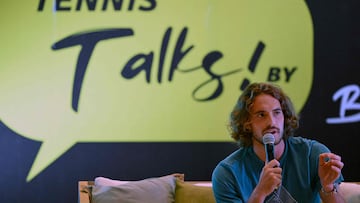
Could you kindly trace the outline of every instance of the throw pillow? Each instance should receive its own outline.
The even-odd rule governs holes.
[[[174,198],[176,177],[172,175],[166,176],[146,179],[137,181],[124,181],[114,180],[102,177],[96,178],[94,185],[92,189],[92,203],[113,203],[117,202],[128,203],[174,203]]]

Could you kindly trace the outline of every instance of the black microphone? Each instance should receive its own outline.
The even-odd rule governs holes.
[[[266,157],[266,162],[268,162],[274,159],[275,158],[274,153],[274,144],[275,140],[274,135],[270,133],[266,133],[263,137],[263,143],[265,147]]]

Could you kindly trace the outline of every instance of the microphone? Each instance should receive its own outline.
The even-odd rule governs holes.
[[[274,153],[274,144],[275,140],[274,135],[270,133],[266,133],[263,137],[263,143],[265,147],[266,157],[266,162],[268,162],[274,159],[275,158]]]

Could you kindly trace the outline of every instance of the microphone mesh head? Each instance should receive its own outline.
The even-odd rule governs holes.
[[[268,133],[264,135],[263,138],[263,144],[274,144],[275,140],[274,135],[270,133]]]

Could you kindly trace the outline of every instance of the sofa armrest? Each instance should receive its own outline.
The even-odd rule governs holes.
[[[350,203],[356,203],[360,202],[360,182],[342,182],[339,187],[340,187],[340,191],[345,200],[345,202]]]

